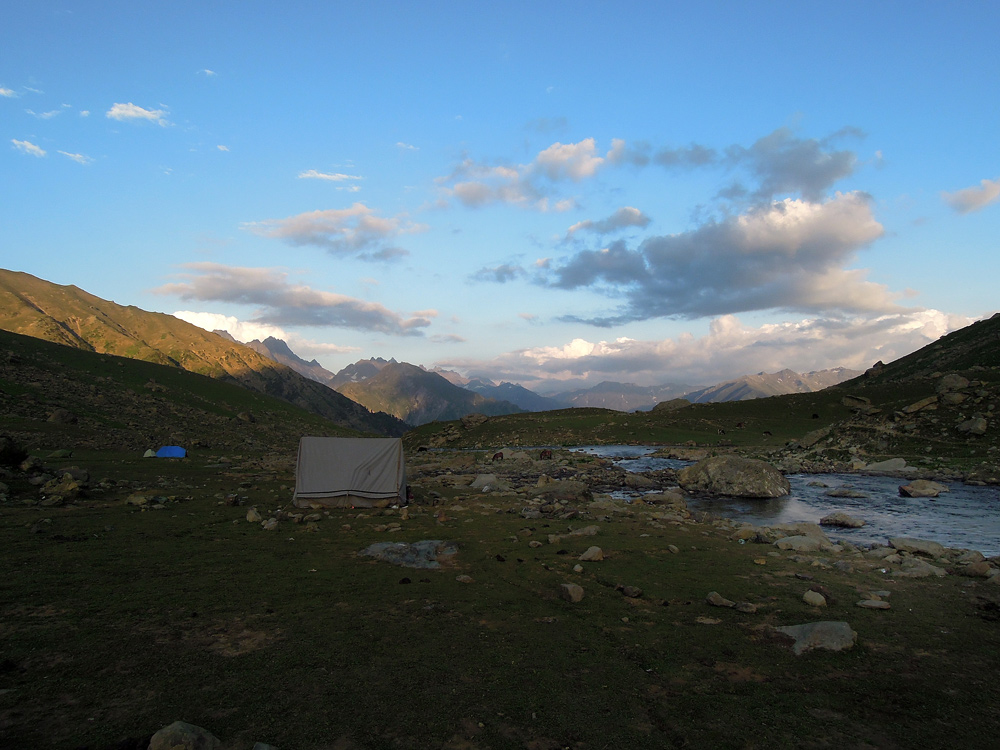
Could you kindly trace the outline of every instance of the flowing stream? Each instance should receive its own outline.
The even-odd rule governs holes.
[[[901,497],[897,488],[907,480],[895,477],[843,474],[796,474],[787,477],[791,485],[791,494],[783,498],[761,500],[734,498],[688,498],[689,508],[756,525],[770,525],[803,521],[818,523],[821,517],[840,510],[867,523],[861,529],[824,528],[830,538],[841,539],[860,545],[885,544],[890,537],[907,536],[936,541],[948,547],[975,549],[988,556],[1000,555],[1000,488],[971,486],[960,483],[946,483],[950,491],[934,499]],[[691,463],[672,459],[652,458],[655,448],[639,446],[594,446],[580,449],[592,455],[608,458],[627,471],[640,472],[667,468],[678,469]],[[863,493],[863,497],[831,497],[826,493],[836,488],[847,488]],[[640,493],[624,490],[615,496],[625,498],[636,497]]]

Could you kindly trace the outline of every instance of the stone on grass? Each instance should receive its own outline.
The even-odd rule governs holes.
[[[262,522],[261,526],[265,530],[271,531],[276,529],[278,525],[278,519],[273,517]]]
[[[803,596],[803,601],[811,606],[820,607],[827,605],[827,599],[820,593],[813,590],[807,590]]]
[[[596,546],[590,546],[578,559],[581,561],[599,561],[604,560],[604,554],[601,548]]]
[[[411,544],[400,542],[382,542],[372,544],[357,554],[364,556],[370,556],[389,563],[405,567],[428,569],[434,569],[442,566],[439,558],[452,556],[458,552],[457,543],[438,540],[423,540]]]
[[[915,557],[910,557],[903,560],[899,568],[893,571],[893,575],[900,577],[920,578],[933,576],[942,577],[946,575],[947,571],[943,568],[933,565],[922,559]]]
[[[712,606],[732,608],[736,606],[735,602],[724,597],[715,591],[711,591],[706,597],[706,603]]]
[[[259,523],[263,520],[259,512],[255,508],[251,508],[247,511],[246,518],[247,521],[253,523]]]
[[[203,728],[181,721],[177,721],[159,730],[152,736],[147,750],[214,750],[220,746],[220,740]]]
[[[856,644],[857,634],[846,621],[820,621],[776,628],[776,631],[792,638],[794,642],[792,646],[793,653],[798,656],[811,650],[818,649],[834,651],[840,651],[852,648]]]
[[[867,600],[862,600],[857,602],[856,606],[867,609],[887,610],[891,608],[890,603],[879,599],[869,599]]]
[[[572,603],[578,603],[584,598],[584,589],[579,585],[571,583],[564,583],[559,586],[558,591],[560,598]]]

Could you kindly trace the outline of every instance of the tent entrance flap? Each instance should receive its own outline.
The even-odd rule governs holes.
[[[296,483],[293,504],[298,507],[383,507],[391,504],[406,503],[405,466],[401,439],[395,438],[352,438],[304,437],[300,440],[296,472]]]

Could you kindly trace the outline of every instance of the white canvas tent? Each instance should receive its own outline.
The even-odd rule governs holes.
[[[402,441],[397,438],[358,438],[302,437],[299,446],[296,473],[296,483],[293,504],[297,507],[384,507],[394,504],[406,504],[405,468]]]

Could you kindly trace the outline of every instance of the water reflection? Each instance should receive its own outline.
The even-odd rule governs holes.
[[[933,540],[950,547],[977,549],[987,556],[1000,555],[1000,491],[995,487],[978,487],[950,482],[948,493],[942,493],[937,499],[900,497],[898,487],[906,481],[891,477],[838,474],[802,475],[788,475],[792,493],[788,497],[768,500],[751,500],[735,498],[691,498],[688,504],[693,509],[758,525],[768,525],[804,521],[816,523],[830,513],[841,511],[865,521],[866,525],[859,529],[827,528],[830,537],[865,545],[885,542],[892,536],[909,536]],[[667,468],[678,469],[691,462],[649,457],[655,449],[638,446],[598,446],[586,448],[585,452],[614,459],[616,464],[629,471],[649,471]],[[837,489],[855,490],[859,497],[831,497],[828,492]],[[623,489],[621,497],[636,496]]]

